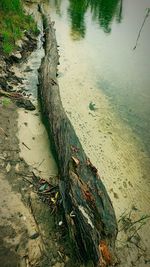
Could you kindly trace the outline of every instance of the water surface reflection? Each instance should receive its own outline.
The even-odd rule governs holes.
[[[69,0],[69,4],[68,13],[70,18],[71,24],[71,28],[72,36],[76,37],[77,39],[82,38],[85,36],[86,29],[85,16],[87,11],[90,10],[92,17],[93,20],[97,22],[104,31],[106,33],[110,33],[111,31],[111,24],[114,18],[119,23],[121,22],[122,18],[122,0],[94,0],[96,1],[90,0],[83,0],[79,1]]]

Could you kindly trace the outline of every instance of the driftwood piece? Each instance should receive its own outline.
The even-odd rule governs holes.
[[[92,164],[86,155],[77,136],[73,127],[68,119],[61,102],[58,82],[56,77],[57,67],[59,60],[55,35],[55,31],[49,17],[48,16],[43,19],[45,39],[44,47],[45,49],[45,55],[42,61],[39,71],[39,94],[41,102],[43,114],[47,121],[50,137],[54,147],[58,165],[59,173],[59,187],[63,203],[64,210],[67,223],[71,240],[78,254],[84,263],[85,261],[92,260],[94,266],[109,266],[113,264],[113,258],[115,246],[115,241],[117,233],[117,224],[113,206],[105,188],[98,174],[97,170]]]
[[[3,96],[11,99],[15,101],[15,102],[18,107],[25,108],[27,110],[34,110],[36,109],[32,102],[28,99],[22,96],[22,94],[15,92],[9,92],[5,91],[2,89],[0,89],[0,97]]]
[[[5,91],[2,89],[0,89],[0,96],[3,96],[14,99],[18,99],[22,98],[22,95],[19,93],[13,92],[9,92]]]

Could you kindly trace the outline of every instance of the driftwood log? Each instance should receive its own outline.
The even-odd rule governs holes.
[[[55,31],[49,17],[48,16],[43,18],[45,40],[44,44],[45,54],[39,70],[39,94],[43,113],[47,121],[50,136],[56,153],[60,179],[59,182],[59,188],[63,202],[63,206],[71,240],[75,246],[76,250],[83,262],[92,261],[95,266],[112,266],[115,246],[115,241],[117,234],[117,224],[113,206],[105,188],[98,174],[97,170],[92,164],[86,155],[72,125],[67,116],[62,105],[57,78],[57,67],[59,60],[55,35]]]

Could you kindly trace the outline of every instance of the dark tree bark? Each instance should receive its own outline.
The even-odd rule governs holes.
[[[105,188],[97,172],[97,170],[92,164],[86,155],[76,134],[74,129],[69,120],[63,108],[60,96],[58,82],[56,76],[59,59],[56,40],[53,25],[48,17],[44,17],[43,21],[44,27],[45,41],[44,45],[45,51],[45,57],[43,58],[39,72],[39,93],[42,105],[42,109],[47,121],[52,142],[56,153],[60,179],[59,184],[60,191],[63,202],[63,206],[68,227],[71,240],[75,246],[77,252],[84,262],[85,262],[91,259],[95,266],[107,266],[112,265],[115,246],[115,241],[117,233],[117,224],[113,206]]]

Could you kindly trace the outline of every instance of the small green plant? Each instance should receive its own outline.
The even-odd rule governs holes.
[[[2,33],[2,37],[4,42],[8,42],[10,38],[10,33],[6,31],[5,31]]]
[[[3,52],[7,54],[11,53],[13,51],[14,47],[11,40],[11,32],[9,31],[3,31],[2,34],[3,41],[2,46]]]
[[[2,99],[2,105],[5,107],[7,107],[11,102],[12,101],[8,98],[4,97]]]
[[[22,37],[22,33],[19,27],[15,27],[13,30],[13,35],[14,41],[15,41],[20,38]]]
[[[39,35],[40,31],[37,26],[36,23],[33,29],[33,33],[37,36]]]
[[[14,46],[11,44],[7,42],[5,42],[5,44],[4,42],[2,46],[4,53],[8,54],[12,53],[13,49],[14,51]]]

